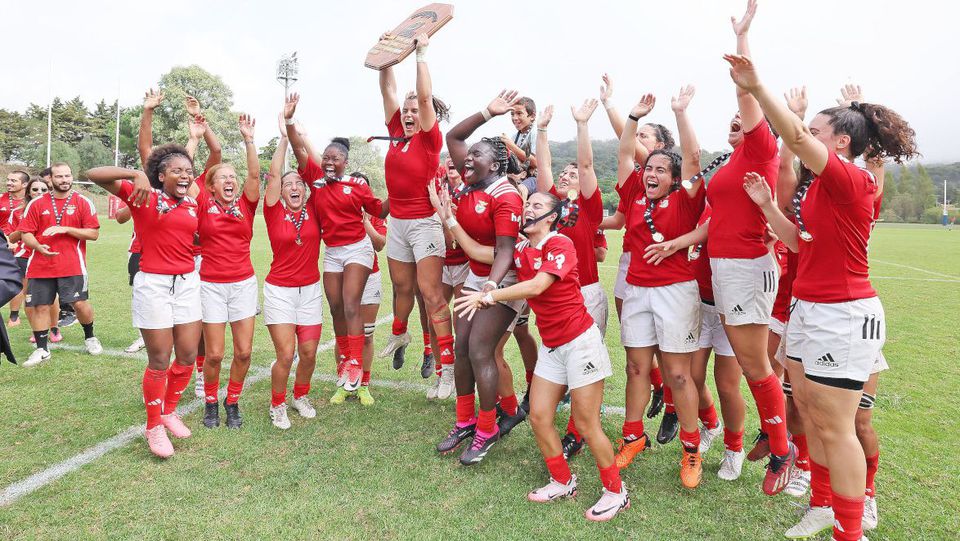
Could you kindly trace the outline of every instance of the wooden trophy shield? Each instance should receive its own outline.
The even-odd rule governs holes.
[[[385,68],[398,64],[415,50],[414,40],[415,36],[421,33],[427,33],[430,37],[453,18],[454,6],[450,4],[434,3],[425,6],[419,9],[407,18],[389,33],[391,37],[386,40],[377,42],[369,51],[365,60],[365,66],[379,71]]]

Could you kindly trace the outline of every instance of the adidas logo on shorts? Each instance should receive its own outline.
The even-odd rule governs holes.
[[[815,364],[819,366],[830,367],[834,368],[839,366],[830,353],[828,353],[816,359]]]
[[[732,315],[738,316],[742,316],[745,315],[745,312],[739,304],[732,308],[731,311]]]
[[[686,338],[684,343],[693,343],[697,342],[697,340],[695,336],[694,336],[692,332],[690,332]]]
[[[592,361],[589,361],[584,367],[583,373],[582,375],[586,376],[597,372],[598,368],[594,365]]]

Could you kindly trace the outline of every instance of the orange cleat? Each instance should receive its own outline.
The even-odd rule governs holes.
[[[682,485],[687,488],[692,489],[699,487],[702,477],[702,459],[699,452],[689,452],[684,449],[682,459],[680,463],[680,477]]]
[[[635,456],[651,446],[649,441],[649,437],[644,433],[638,439],[628,442],[622,439],[618,440],[618,446],[617,453],[615,457],[615,463],[619,469],[623,469],[630,465]]]

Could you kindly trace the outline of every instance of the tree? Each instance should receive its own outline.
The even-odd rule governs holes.
[[[885,200],[889,200],[898,194],[898,187],[896,181],[892,172],[888,170],[884,173],[883,196]]]
[[[370,180],[371,187],[376,195],[381,198],[386,195],[383,161],[379,148],[369,143],[363,137],[355,136],[350,138],[349,160],[347,173],[358,171],[364,173]]]
[[[112,149],[107,148],[98,138],[92,136],[88,136],[75,146],[76,151],[79,159],[78,166],[80,168],[74,171],[75,178],[85,178],[84,173],[89,169],[95,167],[113,163],[114,157]]]
[[[5,109],[0,109],[0,160],[5,161],[10,161],[19,160],[23,150],[23,143],[28,137],[30,130],[28,119],[15,111],[9,111]]]
[[[77,151],[70,145],[60,140],[54,139],[51,143],[51,163],[61,161],[69,164],[76,176],[80,173],[81,161],[80,156]],[[37,169],[42,169],[46,167],[47,161],[46,153],[47,149],[45,141],[41,144],[37,144],[25,150],[23,154],[22,161],[29,167]]]

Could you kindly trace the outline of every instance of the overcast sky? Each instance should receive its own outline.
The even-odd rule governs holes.
[[[385,133],[376,73],[362,65],[366,53],[381,32],[391,28],[423,4],[419,1],[355,0],[335,2],[166,0],[162,2],[46,1],[5,1],[0,62],[6,75],[0,89],[0,107],[22,111],[30,102],[45,104],[49,91],[64,98],[80,95],[88,104],[119,96],[122,107],[138,105],[145,90],[174,65],[198,64],[221,77],[234,91],[235,110],[250,112],[261,121],[257,138],[261,144],[273,136],[283,90],[275,80],[276,63],[281,54],[299,51],[301,79],[294,88],[303,95],[299,115],[314,138]],[[721,55],[736,49],[728,17],[742,14],[746,0],[609,1],[605,0],[472,0],[456,3],[455,18],[434,37],[428,55],[435,93],[452,105],[454,123],[481,108],[504,86],[534,98],[540,108],[552,103],[558,110],[551,128],[551,140],[568,140],[576,134],[568,106],[598,95],[601,74],[608,71],[615,83],[614,103],[625,113],[643,92],[653,92],[659,100],[649,120],[675,127],[668,99],[684,82],[696,85],[698,93],[689,111],[704,149],[724,149],[728,123],[736,108],[734,90]],[[953,125],[960,117],[960,61],[954,27],[960,11],[953,2],[864,0],[762,0],[749,39],[764,82],[777,92],[806,83],[814,112],[831,105],[842,83],[860,82],[869,100],[898,110],[917,131],[924,162],[960,161]],[[591,136],[600,140],[614,137],[601,108],[590,122]],[[412,56],[396,68],[401,89],[413,88],[415,68]],[[513,130],[507,116],[480,128],[483,136]]]

